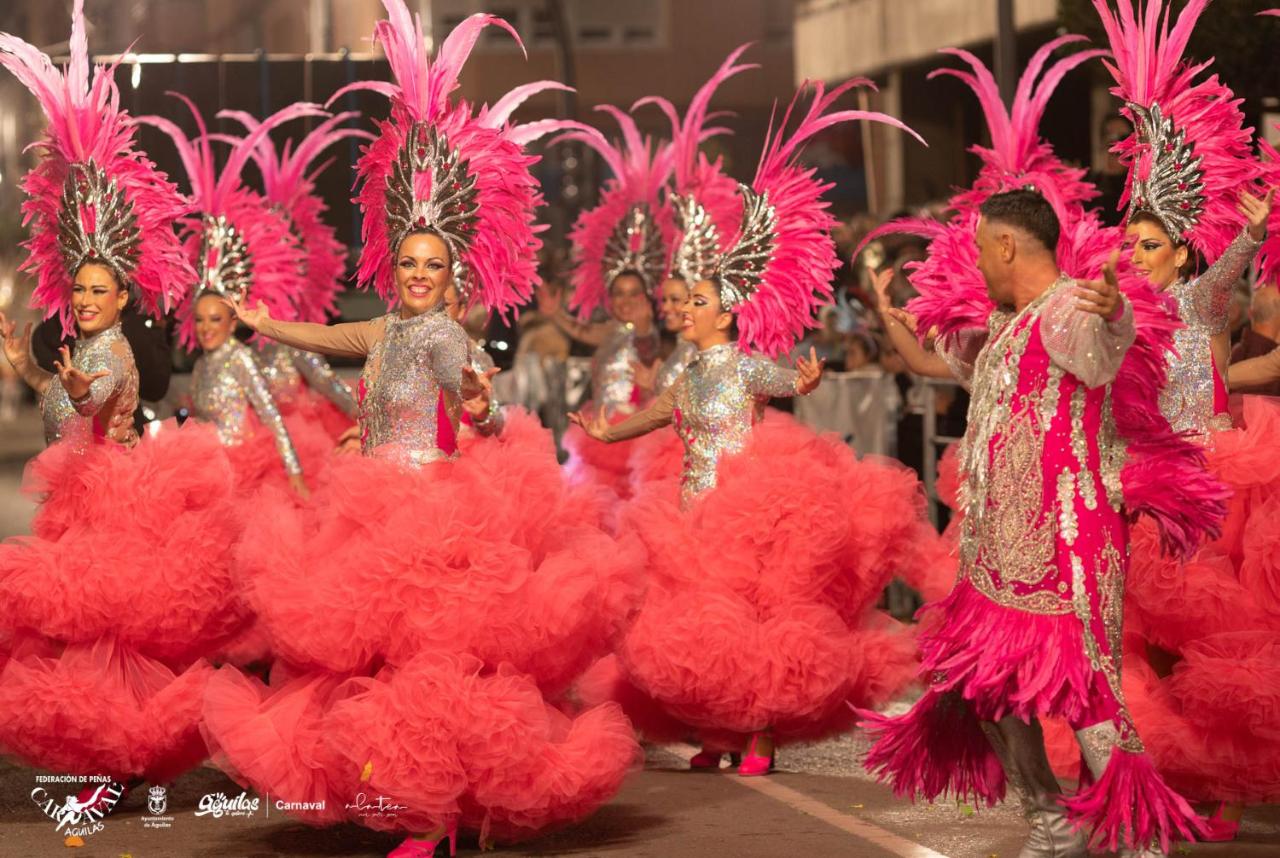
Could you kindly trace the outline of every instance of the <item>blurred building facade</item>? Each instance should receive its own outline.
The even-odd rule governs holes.
[[[998,9],[997,0],[799,0],[796,5],[795,49],[796,77],[836,82],[859,76],[873,77],[881,89],[876,103],[921,133],[930,144],[927,149],[902,141],[901,136],[877,131],[872,151],[876,174],[884,188],[882,213],[946,198],[953,187],[967,185],[976,175],[978,160],[966,152],[969,146],[984,143],[986,125],[972,92],[950,76],[928,80],[928,73],[941,66],[960,66],[958,59],[936,53],[945,47],[967,48],[992,68]],[[1103,115],[1113,109],[1099,69],[1077,69],[1060,84],[1043,120],[1041,131],[1065,160],[1096,167],[1103,160],[1104,148],[1097,127]],[[1013,0],[1017,69],[1020,73],[1034,50],[1057,34],[1058,0]]]

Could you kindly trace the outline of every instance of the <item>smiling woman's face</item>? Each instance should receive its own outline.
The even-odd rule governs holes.
[[[211,352],[222,346],[231,337],[235,327],[235,315],[219,295],[207,293],[197,299],[194,312],[194,321],[197,340],[202,350],[206,352]]]
[[[412,233],[402,241],[398,250],[395,266],[397,291],[405,316],[416,316],[435,308],[443,302],[452,283],[451,261],[447,244],[439,236],[429,233]]]
[[[80,267],[75,276],[72,289],[72,305],[79,331],[82,336],[90,336],[115,325],[128,300],[128,291],[122,288],[111,270],[103,265],[88,263]]]

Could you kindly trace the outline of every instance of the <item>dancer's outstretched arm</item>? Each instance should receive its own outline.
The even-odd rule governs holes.
[[[667,389],[647,408],[618,423],[610,425],[603,411],[597,413],[593,420],[580,412],[573,412],[568,416],[571,422],[581,427],[589,436],[606,443],[628,440],[648,433],[671,424],[674,412],[675,390],[683,381],[683,375],[677,382]]]
[[[293,347],[332,356],[362,358],[367,356],[372,346],[382,336],[384,324],[381,319],[332,325],[301,322],[285,322],[272,319],[264,303],[260,301],[252,309],[237,299],[223,298],[225,302],[247,327],[269,338]]]

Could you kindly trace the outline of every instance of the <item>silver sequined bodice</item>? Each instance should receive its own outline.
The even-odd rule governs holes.
[[[257,355],[270,391],[277,404],[286,408],[293,405],[304,382],[316,393],[326,398],[343,412],[354,420],[359,410],[354,395],[322,355],[288,346],[274,341],[267,341],[259,347]]]
[[[62,441],[74,444],[77,449],[84,449],[97,434],[122,445],[131,446],[138,440],[133,424],[133,414],[138,402],[139,378],[131,349],[118,324],[91,337],[77,339],[72,348],[72,365],[88,375],[105,370],[110,374],[94,380],[90,386],[89,399],[78,406],[72,403],[58,376],[52,376],[41,405],[46,444]]]
[[[1212,339],[1227,328],[1230,299],[1236,283],[1258,250],[1258,244],[1243,231],[1215,263],[1200,277],[1191,281],[1178,279],[1166,291],[1176,300],[1178,316],[1185,326],[1174,332],[1173,352],[1169,353],[1168,380],[1160,398],[1161,411],[1175,431],[1203,434],[1232,426],[1229,415],[1215,412],[1215,387],[1225,384],[1220,374],[1226,367],[1214,367]]]
[[[739,451],[743,448],[755,423],[769,398],[795,394],[796,372],[765,360],[745,355],[733,344],[726,343],[696,354],[673,389],[674,403],[674,425],[685,449],[681,502],[687,504],[699,494],[715,486],[717,465],[722,455]]]
[[[1168,290],[1177,303],[1178,314],[1185,324],[1173,334],[1173,352],[1169,354],[1168,380],[1159,400],[1161,411],[1175,431],[1190,431],[1199,435],[1210,430],[1214,414],[1214,368],[1211,350],[1212,331],[1200,321],[1194,309],[1196,281],[1178,280]]]
[[[273,436],[288,474],[301,473],[300,464],[279,411],[271,395],[265,378],[250,348],[232,336],[221,346],[198,357],[192,372],[191,391],[194,418],[214,424],[222,444],[230,446],[242,444],[254,434],[255,426],[251,419],[251,411],[256,413],[259,421]]]
[[[468,361],[468,338],[463,328],[448,318],[441,309],[407,319],[391,314],[385,317],[385,332],[370,351],[361,379],[363,394],[361,404],[362,445],[365,455],[390,458],[415,467],[447,456],[439,447],[438,434],[442,393],[449,394],[455,401],[461,390],[462,370]],[[456,414],[447,416],[456,424]]]
[[[635,392],[633,363],[637,361],[648,363],[656,356],[660,337],[655,330],[646,335],[637,334],[634,326],[628,323],[614,325],[594,355],[591,366],[592,394],[595,405],[609,414],[625,414],[634,411],[638,405],[633,401]]]
[[[675,347],[660,368],[656,377],[654,393],[658,394],[670,387],[685,370],[690,362],[697,353],[697,348],[692,342],[682,337],[678,337]]]

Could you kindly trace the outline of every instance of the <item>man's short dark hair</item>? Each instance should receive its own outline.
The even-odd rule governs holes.
[[[980,214],[987,220],[1019,228],[1037,240],[1051,253],[1056,253],[1060,232],[1060,224],[1054,209],[1040,193],[1032,190],[1020,189],[993,195],[980,206]]]

